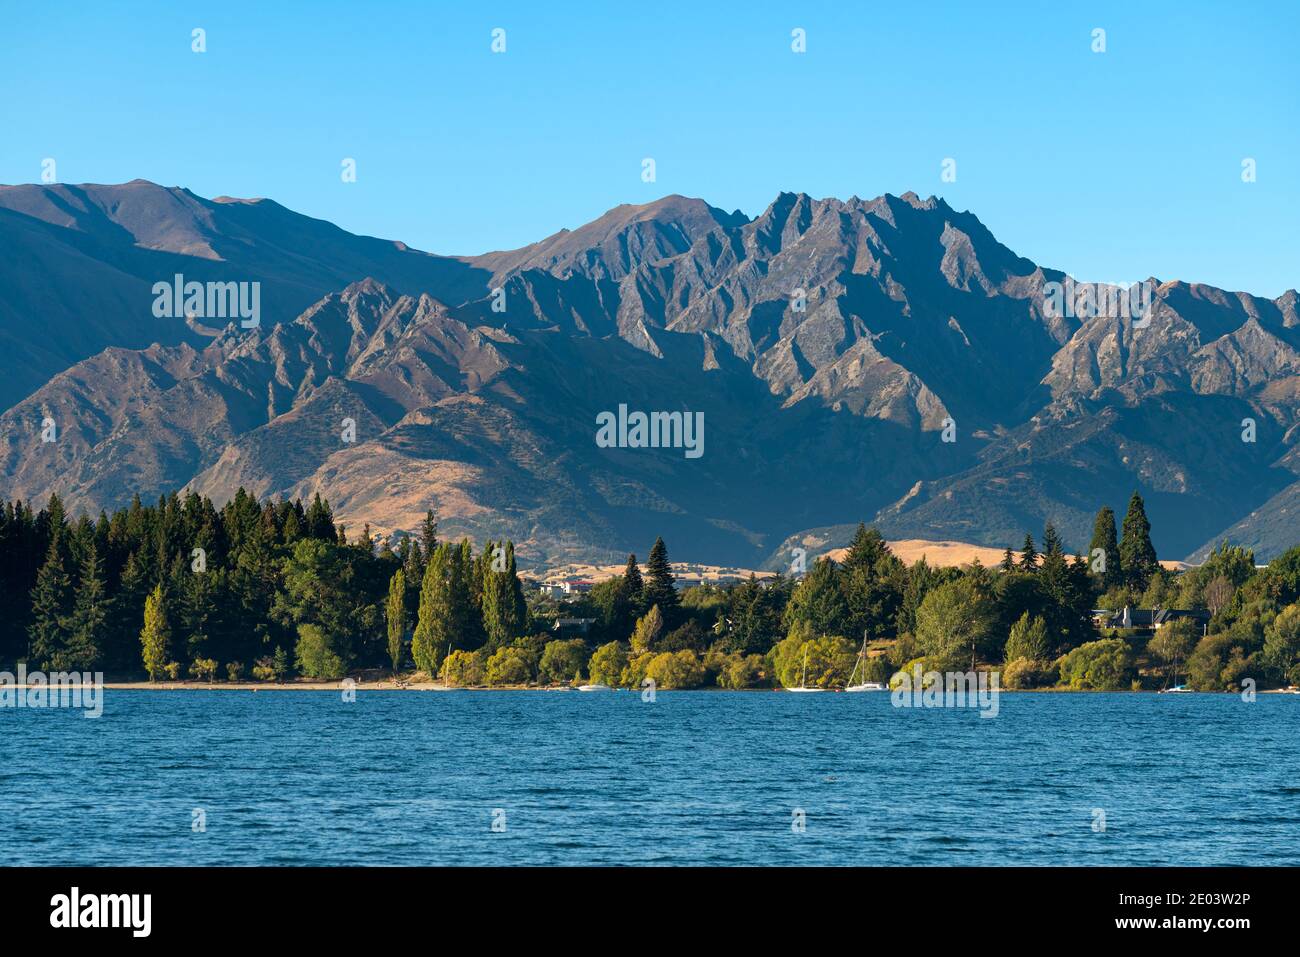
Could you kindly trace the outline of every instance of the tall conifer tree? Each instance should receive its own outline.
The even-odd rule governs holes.
[[[108,620],[109,604],[102,562],[93,539],[89,544],[81,568],[71,622],[67,667],[77,670],[92,671],[100,664],[106,624]]]
[[[1136,490],[1132,494],[1122,526],[1122,536],[1119,546],[1122,568],[1126,584],[1138,591],[1144,591],[1149,583],[1152,575],[1158,567],[1157,555],[1150,539],[1150,524],[1147,518],[1142,498]]]
[[[70,579],[65,567],[61,539],[62,531],[56,531],[50,541],[45,560],[39,571],[31,596],[32,606],[32,619],[29,630],[31,658],[44,670],[60,670],[66,658],[69,643]]]
[[[1123,583],[1122,559],[1118,543],[1114,511],[1108,507],[1103,507],[1097,513],[1091,540],[1089,546],[1089,563],[1095,563],[1100,561],[1102,570],[1100,574],[1103,589],[1108,589]]]
[[[1036,550],[1034,541],[1031,534],[1027,533],[1025,539],[1021,554],[1019,565],[1021,570],[1027,572],[1036,572],[1038,555]]]
[[[658,605],[667,623],[671,626],[674,620],[672,612],[676,610],[679,604],[679,597],[676,591],[666,548],[663,540],[660,536],[655,542],[648,557],[642,600],[642,606],[646,608]]]

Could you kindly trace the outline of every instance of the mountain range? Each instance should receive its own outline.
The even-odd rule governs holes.
[[[51,492],[92,513],[186,487],[225,501],[241,486],[261,496],[323,494],[350,529],[411,530],[433,508],[445,536],[512,537],[524,564],[616,561],[662,534],[679,560],[784,568],[791,549],[841,546],[858,520],[873,522],[889,537],[1015,546],[1051,520],[1071,548],[1084,549],[1099,505],[1122,511],[1133,489],[1143,492],[1160,557],[1198,560],[1223,537],[1254,547],[1261,561],[1300,541],[1300,318],[1294,289],[1275,300],[1152,276],[1153,306],[1141,321],[1113,313],[1073,315],[1051,299],[1066,273],[1037,265],[1003,246],[974,215],[913,193],[841,201],[783,192],[755,219],[679,195],[617,209],[519,250],[446,257],[351,233],[264,199],[208,198],[138,180],[124,185],[0,186],[0,476],[5,495],[43,502]],[[595,440],[598,414],[628,411],[704,413],[704,455],[688,458],[680,448],[601,447]],[[156,286],[179,276],[198,283],[259,283],[259,323],[155,315]]]

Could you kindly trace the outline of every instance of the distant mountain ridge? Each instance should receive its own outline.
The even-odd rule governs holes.
[[[838,527],[873,519],[890,538],[953,539],[997,548],[1052,520],[1072,547],[1084,547],[1098,505],[1122,508],[1133,487],[1143,491],[1162,558],[1195,557],[1227,531],[1265,557],[1299,540],[1296,425],[1300,420],[1300,319],[1294,290],[1274,301],[1185,282],[1154,283],[1155,305],[1145,326],[1124,317],[1062,315],[1048,306],[1049,286],[1067,278],[1007,250],[973,215],[913,194],[841,201],[784,192],[755,219],[679,195],[614,211],[521,249],[468,257],[435,256],[382,240],[358,237],[265,200],[212,200],[138,181],[120,186],[0,187],[0,236],[13,254],[0,264],[0,341],[6,358],[0,404],[0,471],[9,495],[42,500],[52,491],[92,511],[187,485],[222,500],[242,485],[260,495],[324,493],[347,523],[408,530],[432,506],[448,533],[515,538],[523,562],[614,560],[663,533],[679,559],[775,567],[801,534],[833,547]],[[262,327],[211,329],[151,315],[151,284],[177,273],[198,280],[261,282]],[[634,409],[703,411],[708,451],[699,461],[653,449],[597,449],[594,417],[623,403]],[[41,420],[59,423],[59,442],[40,442]],[[344,418],[354,423],[356,441],[343,441]],[[1250,419],[1256,441],[1240,440]]]

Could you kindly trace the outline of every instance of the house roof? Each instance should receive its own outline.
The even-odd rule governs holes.
[[[1181,618],[1186,618],[1201,622],[1208,622],[1212,616],[1208,611],[1197,609],[1136,609],[1127,607],[1117,611],[1112,611],[1101,609],[1093,611],[1094,617],[1105,618],[1101,623],[1104,627],[1121,628],[1119,627],[1153,628]]]

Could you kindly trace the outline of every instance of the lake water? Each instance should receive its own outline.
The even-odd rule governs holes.
[[[9,837],[10,863],[87,864],[862,864],[1300,864],[1300,696],[1261,695],[1251,704],[1234,695],[1003,694],[998,718],[983,720],[975,709],[894,709],[887,694],[660,692],[652,704],[633,693],[451,692],[360,692],[352,704],[329,692],[107,691],[102,719],[88,721],[77,711],[0,709],[0,826]],[[195,809],[203,809],[205,830],[194,830]]]

